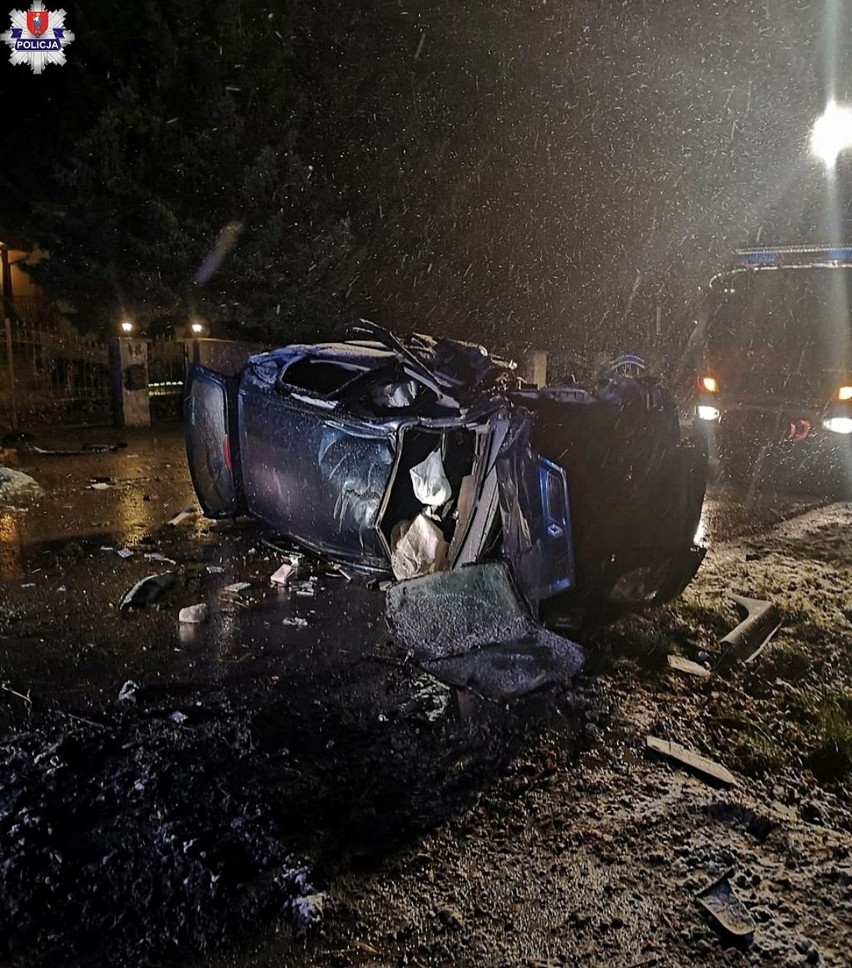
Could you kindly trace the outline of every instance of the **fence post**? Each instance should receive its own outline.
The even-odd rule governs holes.
[[[148,371],[148,345],[146,340],[117,337],[111,340],[110,351],[116,414],[119,425],[126,427],[147,427],[151,424]]]
[[[532,350],[525,353],[520,374],[523,379],[537,387],[542,387],[546,385],[547,369],[547,351],[536,350]]]
[[[10,416],[11,430],[18,430],[16,386],[13,349],[11,325],[11,320],[6,316],[4,320],[6,352],[9,387]]]

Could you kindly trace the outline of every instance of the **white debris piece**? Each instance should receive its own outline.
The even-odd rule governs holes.
[[[196,511],[193,507],[188,507],[183,509],[176,515],[166,523],[169,525],[176,526],[192,518],[196,515]]]
[[[151,561],[173,565],[177,564],[176,561],[165,556],[159,552],[150,552],[144,554],[144,558],[149,561]]]
[[[171,721],[177,725],[180,725],[188,719],[188,716],[180,711],[173,711],[169,717]]]
[[[39,497],[43,492],[41,487],[31,476],[4,466],[0,466],[0,505],[12,505],[18,502]]]
[[[117,550],[116,552],[120,558],[125,559],[132,557],[134,553],[132,550],[125,547]]]
[[[415,495],[418,501],[423,505],[436,508],[446,504],[452,496],[451,486],[445,474],[441,458],[440,450],[436,449],[421,462],[410,469],[410,475]]]
[[[282,624],[286,626],[291,626],[300,628],[307,627],[308,623],[306,619],[296,616],[292,617],[289,617],[282,620]]]
[[[118,696],[118,701],[136,702],[135,692],[138,688],[138,684],[131,680],[127,680],[122,686]]]
[[[208,606],[205,602],[194,605],[185,607],[180,610],[179,617],[179,622],[187,624],[196,624],[205,622],[208,618]]]
[[[111,489],[112,485],[106,482],[101,481],[97,481],[88,485],[88,489],[97,490],[104,490]]]
[[[224,587],[223,592],[236,595],[239,595],[251,588],[251,583],[247,582],[236,582],[238,583],[231,584]]]
[[[295,577],[297,569],[292,563],[285,563],[278,568],[269,579],[274,584],[287,586],[291,579]]]

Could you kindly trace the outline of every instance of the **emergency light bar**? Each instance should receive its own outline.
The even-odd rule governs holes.
[[[822,247],[794,246],[779,246],[781,247],[741,249],[735,251],[734,265],[739,266],[759,266],[763,265],[774,266],[824,264],[852,264],[852,246],[826,246]]]

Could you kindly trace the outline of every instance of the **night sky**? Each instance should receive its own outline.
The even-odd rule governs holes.
[[[842,0],[551,0],[535,3],[381,1],[355,14],[346,3],[66,3],[68,27],[77,35],[65,67],[50,66],[40,78],[0,57],[6,121],[0,159],[3,225],[50,238],[55,288],[91,275],[91,303],[130,303],[138,313],[157,307],[201,306],[207,313],[257,319],[285,337],[300,319],[366,315],[407,328],[440,329],[452,335],[553,348],[643,345],[660,305],[664,338],[675,348],[690,328],[699,288],[739,244],[825,240],[846,232],[827,216],[828,178],[808,149],[810,129],[831,90],[841,100],[850,93],[850,16]],[[239,241],[210,285],[192,284],[193,273],[223,226],[235,220],[244,224]],[[130,131],[118,134],[114,171],[99,170],[107,114]],[[156,203],[163,215],[145,228],[138,214]],[[841,169],[837,185],[841,207],[846,179]],[[103,248],[97,242],[128,221]]]

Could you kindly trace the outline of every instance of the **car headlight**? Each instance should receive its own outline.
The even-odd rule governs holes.
[[[852,417],[836,416],[824,419],[822,424],[825,429],[831,432],[842,434],[852,434]]]
[[[706,421],[715,421],[719,419],[720,415],[720,410],[714,406],[704,405],[699,405],[697,408],[697,414],[700,419]]]

